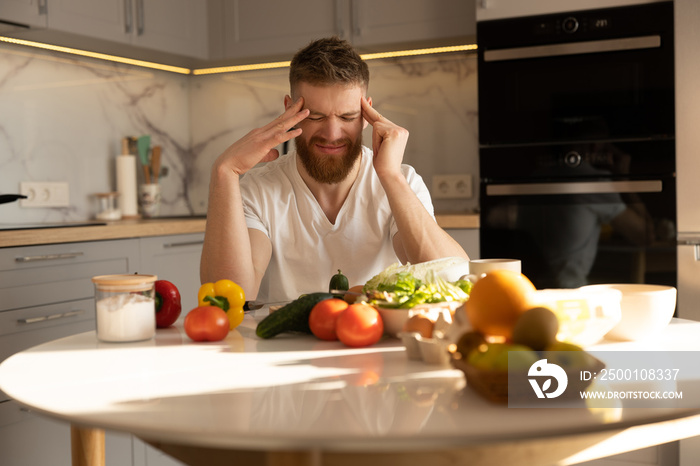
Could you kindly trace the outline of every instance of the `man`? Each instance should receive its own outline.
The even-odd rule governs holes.
[[[401,164],[409,133],[379,114],[372,106],[372,99],[366,96],[369,80],[368,67],[347,42],[335,37],[313,42],[294,56],[290,66],[290,94],[284,98],[285,112],[267,125],[252,131],[224,151],[214,163],[211,174],[208,214],[200,271],[202,282],[228,278],[242,286],[247,298],[270,302],[294,299],[300,294],[327,289],[330,278],[340,268],[352,284],[363,284],[375,274],[397,261],[416,263],[451,256],[468,257],[463,249],[435,222],[429,193],[422,180],[411,167]],[[295,137],[296,151],[279,158],[276,146]],[[362,129],[372,124],[372,151],[362,145]],[[260,162],[269,162],[261,167],[252,168]]]

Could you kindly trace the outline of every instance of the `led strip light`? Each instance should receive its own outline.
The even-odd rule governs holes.
[[[187,68],[173,66],[140,60],[77,49],[8,37],[0,36],[0,42],[8,43],[81,56],[159,70],[188,75],[189,74],[200,75],[280,68],[289,67],[290,61],[264,63],[196,69],[192,70]],[[364,54],[360,55],[363,60],[413,56],[464,51],[475,51],[478,47],[474,44],[465,45],[429,48],[399,51]]]
[[[172,72],[182,74],[191,74],[191,69],[179,67],[144,61],[111,55],[87,51],[66,47],[30,41],[8,37],[0,36],[0,41],[9,43],[65,53],[115,62],[137,66]]]
[[[474,51],[478,48],[476,44],[441,47],[400,51],[365,54],[360,55],[363,60],[370,60],[375,59],[412,56],[465,51]],[[278,68],[283,68],[290,65],[290,61],[278,62],[231,66],[211,68],[196,69],[191,73],[198,75],[245,71]]]

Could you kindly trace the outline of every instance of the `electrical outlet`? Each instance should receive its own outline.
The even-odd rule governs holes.
[[[20,193],[27,196],[27,199],[20,199],[20,207],[66,207],[70,206],[69,191],[69,186],[67,182],[20,182]]]
[[[472,197],[472,176],[469,174],[456,174],[454,175],[434,175],[432,178],[432,195],[433,199],[467,199]]]

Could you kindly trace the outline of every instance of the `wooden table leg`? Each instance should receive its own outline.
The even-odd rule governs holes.
[[[105,466],[105,432],[101,429],[82,427],[71,425],[71,444],[72,466]]]

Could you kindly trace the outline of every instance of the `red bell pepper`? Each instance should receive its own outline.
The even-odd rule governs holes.
[[[155,297],[156,319],[156,327],[161,328],[168,327],[175,323],[181,313],[181,297],[178,289],[174,284],[166,280],[157,280],[155,283]]]

